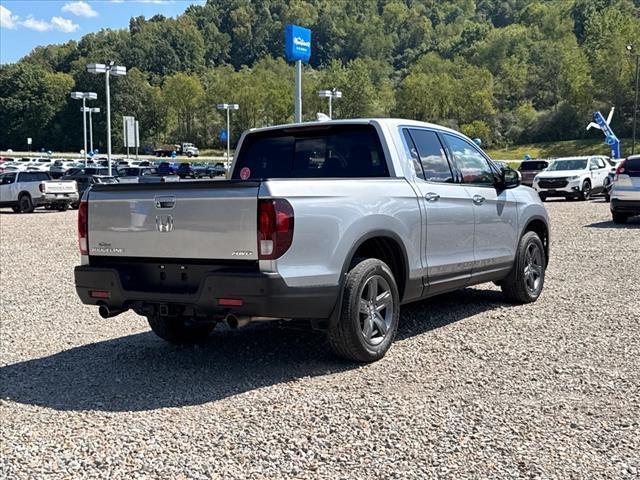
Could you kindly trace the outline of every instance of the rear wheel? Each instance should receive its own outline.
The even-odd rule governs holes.
[[[162,339],[174,344],[191,344],[204,342],[216,325],[212,323],[201,323],[191,324],[187,323],[188,318],[180,316],[166,316],[154,315],[146,318],[153,332]]]
[[[625,214],[617,212],[612,212],[612,218],[614,223],[619,224],[624,224],[628,221],[629,216]]]
[[[21,211],[20,207],[18,206],[14,206],[12,207],[11,207],[14,213],[20,213]]]
[[[31,198],[29,194],[23,194],[19,199],[19,209],[21,213],[31,213],[33,212],[35,207],[34,206]]]
[[[516,257],[513,267],[507,278],[501,282],[501,288],[507,300],[516,303],[527,303],[534,302],[541,294],[544,284],[546,263],[544,247],[537,233],[530,231],[524,234],[521,239],[518,246]]]
[[[333,352],[344,358],[361,362],[371,362],[382,358],[388,350],[395,337],[399,321],[399,293],[393,274],[385,263],[377,259],[367,259],[361,261],[351,269],[347,276],[345,284],[340,319],[328,330],[328,340]]]

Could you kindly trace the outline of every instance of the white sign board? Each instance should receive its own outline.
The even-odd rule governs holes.
[[[137,147],[136,123],[134,116],[123,116],[123,131],[124,147]]]
[[[27,139],[27,144],[30,145],[32,144],[32,139],[33,138],[29,137]]]

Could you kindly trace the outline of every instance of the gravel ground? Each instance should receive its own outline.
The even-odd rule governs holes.
[[[251,327],[236,331],[217,331],[203,347],[179,348],[164,343],[149,332],[145,321],[130,312],[109,320],[100,319],[95,309],[81,305],[73,289],[72,270],[77,261],[74,212],[38,212],[28,216],[1,212],[1,421],[0,477],[10,479],[45,478],[329,478],[333,479],[420,478],[636,478],[640,477],[640,220],[619,227],[611,223],[607,204],[598,199],[589,203],[557,201],[547,203],[552,219],[552,257],[544,293],[537,303],[520,307],[504,304],[496,287],[488,284],[403,308],[399,338],[384,360],[361,367],[332,358],[320,334],[268,326]]]

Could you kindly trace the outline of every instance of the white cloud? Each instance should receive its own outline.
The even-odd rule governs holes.
[[[51,24],[45,20],[40,20],[36,19],[31,16],[29,16],[26,20],[19,23],[23,26],[29,29],[35,30],[41,32],[49,30],[52,28]]]
[[[5,7],[0,4],[0,27],[9,29],[13,29],[17,28],[19,19],[17,16],[13,15],[11,11]]]
[[[68,33],[73,32],[79,28],[79,25],[72,22],[71,20],[56,16],[52,17],[50,21],[36,19],[31,16],[29,16],[26,20],[19,22],[19,25],[29,29],[41,32],[52,30],[56,30]]]
[[[63,6],[61,10],[72,14],[76,16],[87,17],[95,17],[99,14],[87,3],[83,1],[73,1],[67,3]]]
[[[79,28],[79,25],[74,23],[71,20],[56,16],[51,18],[51,24],[53,28],[63,32],[68,33],[73,32]]]

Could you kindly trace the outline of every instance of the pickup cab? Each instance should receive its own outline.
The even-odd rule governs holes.
[[[108,318],[130,309],[146,318],[155,334],[173,343],[202,342],[219,321],[234,327],[272,320],[303,320],[326,331],[330,346],[338,355],[360,362],[376,361],[388,351],[398,329],[401,305],[484,282],[496,282],[510,302],[533,302],[542,294],[549,253],[549,227],[547,213],[534,189],[521,186],[518,173],[498,166],[467,137],[451,129],[427,123],[394,119],[365,119],[305,123],[251,130],[242,135],[228,179],[157,184],[96,185],[82,198],[77,222],[81,264],[75,270],[76,291],[83,303],[98,306],[101,317]]]
[[[10,207],[17,213],[31,213],[36,207],[43,206],[47,208],[63,211],[67,210],[71,204],[79,200],[77,185],[74,180],[52,180],[49,174],[45,172],[29,171],[18,171],[14,172],[7,172],[0,175],[0,207]]]

